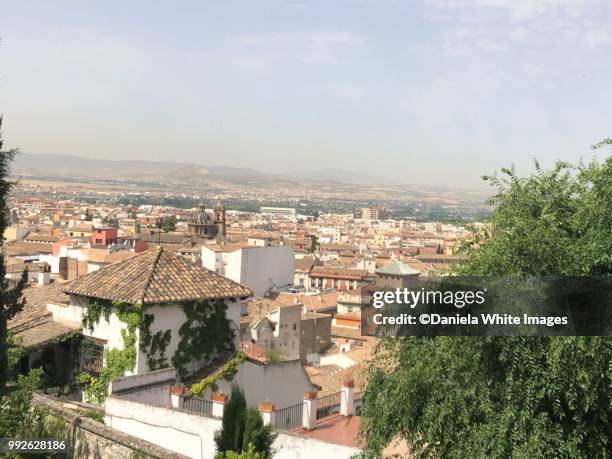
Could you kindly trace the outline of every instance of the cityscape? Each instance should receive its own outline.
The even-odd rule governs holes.
[[[612,86],[612,3],[608,0],[420,0],[412,2],[356,0],[299,0],[44,2],[3,2],[0,8],[0,445],[0,458],[169,459],[320,459],[609,458],[612,336]]]

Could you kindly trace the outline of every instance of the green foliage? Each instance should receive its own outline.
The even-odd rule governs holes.
[[[89,418],[101,423],[104,423],[104,414],[100,411],[94,409],[90,409],[86,411],[84,415]]]
[[[239,365],[243,363],[246,359],[246,355],[240,351],[232,358],[226,362],[222,370],[213,375],[207,377],[196,383],[191,386],[192,393],[198,396],[202,395],[206,389],[210,387],[214,392],[217,388],[216,381],[223,379],[231,381],[237,372]]]
[[[284,360],[284,356],[277,350],[273,349],[275,350],[269,350],[266,354],[266,358],[269,362],[273,363],[274,362],[278,362]]]
[[[78,381],[86,387],[86,394],[94,401],[101,403],[105,400],[108,384],[113,380],[124,376],[125,372],[132,370],[136,366],[137,342],[137,329],[140,337],[140,349],[147,357],[147,363],[150,370],[162,369],[168,366],[166,349],[172,338],[171,330],[160,330],[152,335],[150,327],[154,320],[154,315],[146,313],[142,307],[131,305],[127,303],[96,299],[92,299],[83,317],[83,326],[91,331],[102,318],[108,321],[113,310],[117,316],[127,327],[121,331],[124,344],[124,349],[112,349],[105,351],[105,365],[97,378],[86,374],[79,375]],[[233,349],[233,333],[230,320],[226,318],[226,304],[222,301],[209,302],[202,300],[181,305],[188,318],[179,330],[181,340],[171,361],[182,378],[186,373],[188,364],[196,360],[203,360],[219,352]],[[239,363],[245,360],[240,354],[229,362],[219,376],[231,380]],[[202,387],[201,393],[215,381],[199,382],[195,389]]]
[[[318,238],[316,235],[312,234],[309,236],[310,240],[309,253],[314,253],[319,249],[320,245],[319,241],[318,243]]]
[[[235,451],[241,451],[243,444],[245,422],[246,402],[243,392],[237,385],[233,385],[229,401],[225,404],[222,421],[222,427],[220,431],[216,432],[215,437],[215,442],[218,452]]]
[[[118,219],[106,216],[101,220],[102,224],[113,227],[118,227],[119,225]]]
[[[105,400],[108,384],[113,380],[124,376],[125,372],[133,370],[136,364],[137,345],[136,330],[140,331],[140,348],[147,356],[148,365],[150,370],[156,370],[167,366],[165,351],[171,339],[171,330],[159,331],[151,336],[150,327],[155,317],[150,314],[145,314],[141,308],[127,303],[97,299],[91,299],[82,320],[84,327],[92,331],[97,323],[103,318],[108,322],[113,309],[119,320],[126,324],[126,328],[121,331],[124,347],[123,349],[112,349],[105,351],[105,365],[97,378],[84,373],[78,376],[77,382],[86,386],[86,394],[91,400],[101,403]]]
[[[166,232],[176,231],[176,217],[173,215],[163,219],[162,224],[162,230]]]
[[[165,353],[167,347],[171,340],[172,334],[170,328],[164,331],[160,330],[151,336],[150,327],[154,320],[154,316],[151,314],[144,314],[140,326],[140,335],[141,349],[147,354],[147,363],[150,370],[156,370],[168,367],[168,365]]]
[[[33,391],[40,388],[42,373],[42,369],[34,369],[26,376],[19,376],[17,383],[12,389],[0,399],[0,437],[5,438],[33,439],[50,438],[65,440],[68,445],[69,435],[68,430],[63,420],[50,415],[49,411],[45,408],[32,406],[32,395]],[[53,457],[50,453],[41,457]],[[12,456],[5,453],[8,458]]]
[[[258,410],[254,408],[249,408],[246,413],[242,451],[248,451],[250,447],[252,447],[266,459],[271,458],[273,454],[272,445],[277,435],[274,431],[271,425],[264,425],[263,420]]]
[[[569,457],[608,458],[610,393],[612,342],[605,337],[412,337],[381,339],[369,369],[362,416],[362,432],[366,441],[365,456],[377,456],[392,439],[402,437],[410,444],[416,457],[462,458],[467,457]],[[488,276],[519,275],[612,275],[612,157],[603,162],[575,167],[559,162],[551,171],[544,171],[536,164],[536,174],[526,178],[517,177],[513,169],[504,169],[501,176],[487,177],[499,191],[492,201],[496,208],[489,227],[460,249],[469,259],[454,271],[459,274]]]
[[[127,303],[101,300],[92,300],[83,319],[83,325],[91,330],[103,315],[108,322],[113,307],[117,316],[127,326],[121,330],[124,348],[120,349],[116,348],[105,350],[104,359],[104,366],[97,377],[83,373],[77,377],[77,382],[85,386],[85,393],[89,400],[98,403],[103,403],[107,396],[108,386],[113,380],[123,377],[126,371],[132,371],[136,364],[137,349],[136,344],[136,331],[140,325],[142,316],[140,310]]]
[[[183,309],[186,315],[187,319],[179,330],[180,340],[177,350],[172,358],[172,364],[177,370],[179,377],[183,378],[188,370],[187,365],[195,361],[204,360],[218,353],[234,350],[234,332],[231,326],[231,322],[226,316],[226,304],[220,300],[213,301],[201,300],[183,304]]]
[[[233,384],[231,396],[224,408],[222,424],[222,429],[215,434],[215,441],[217,448],[216,458],[253,458],[270,459],[273,454],[272,445],[277,435],[276,435],[271,425],[265,426],[258,410],[251,408],[247,409],[243,392],[237,386]]]
[[[21,344],[23,340],[20,336],[15,335],[10,332],[8,334],[7,342],[8,350],[7,348],[8,363],[9,371],[14,370],[21,358],[25,355],[25,351]]]
[[[250,443],[246,451],[239,452],[229,451],[221,453],[217,453],[215,456],[215,459],[265,459],[264,455],[256,451],[254,446]]]
[[[536,173],[526,178],[518,177],[513,169],[502,169],[502,174],[484,177],[499,191],[490,201],[496,208],[489,228],[477,232],[475,238],[460,247],[459,253],[468,256],[468,261],[456,269],[458,274],[491,276],[502,275],[586,275],[609,274],[612,270],[612,156],[601,165],[595,162],[575,167],[559,161],[552,170],[543,171],[536,162]]]
[[[9,289],[9,280],[5,277],[6,271],[3,246],[4,242],[4,233],[8,225],[7,217],[10,213],[7,203],[8,194],[14,183],[8,180],[10,164],[18,150],[2,151],[3,143],[0,130],[0,396],[4,393],[11,368],[8,352],[10,346],[8,332],[8,321],[23,308],[25,302],[22,293],[28,281],[27,269],[25,269],[17,285]],[[0,115],[0,129],[2,125],[2,119]]]

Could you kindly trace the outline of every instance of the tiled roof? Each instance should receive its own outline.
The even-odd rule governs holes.
[[[41,253],[50,254],[52,251],[53,243],[33,242],[29,242],[14,240],[16,241],[9,241],[4,244],[4,248],[5,252],[8,256],[12,256],[30,254],[36,254]]]
[[[404,263],[398,260],[394,260],[394,261],[376,270],[376,273],[386,275],[403,276],[407,276],[418,275],[419,271]]]
[[[22,311],[16,314],[8,323],[8,328],[17,334],[37,324],[51,320],[52,314],[48,311],[46,307],[48,303],[61,304],[67,304],[69,300],[68,295],[64,294],[61,289],[68,284],[61,284],[54,282],[45,286],[33,285],[29,285],[24,289],[23,294],[25,298],[25,305]]]
[[[322,277],[346,279],[353,279],[360,280],[367,277],[372,277],[372,274],[366,270],[360,269],[356,269],[333,266],[315,266],[310,273],[310,277]]]
[[[25,241],[30,242],[40,242],[53,243],[59,240],[61,238],[58,236],[54,236],[47,234],[43,234],[31,232],[24,238]]]
[[[55,322],[51,320],[43,323],[37,324],[30,328],[24,330],[18,334],[22,339],[21,345],[27,349],[31,349],[44,346],[56,340],[57,339],[79,330],[81,326],[65,323]]]
[[[274,293],[270,295],[271,298],[280,303],[288,306],[296,304],[296,302],[305,305],[307,311],[325,311],[332,310],[337,307],[338,299],[338,292],[335,291],[318,294],[310,295],[300,295],[284,292]]]
[[[252,291],[244,286],[193,263],[181,256],[161,247],[157,247],[125,260],[104,267],[96,271],[76,279],[64,290],[66,293],[80,295],[88,297],[122,301],[134,304],[152,304],[170,302],[182,302],[203,299],[216,299],[252,296]]]

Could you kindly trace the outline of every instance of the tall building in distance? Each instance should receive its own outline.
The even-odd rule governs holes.
[[[217,227],[217,235],[222,238],[226,238],[226,210],[224,206],[221,201],[217,201],[213,209],[214,218],[214,222]]]
[[[368,207],[362,208],[361,212],[362,216],[362,219],[367,220],[384,220],[389,218],[390,214],[387,210],[384,205],[375,205]]]

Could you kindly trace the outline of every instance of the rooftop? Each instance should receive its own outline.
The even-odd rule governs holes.
[[[398,260],[395,260],[376,270],[376,274],[399,276],[411,276],[418,275],[419,271],[408,265]]]
[[[153,304],[169,302],[183,302],[204,299],[243,298],[252,295],[252,291],[242,285],[193,263],[163,247],[156,247],[130,258],[104,267],[96,271],[76,279],[64,290],[65,293],[135,304]]]

